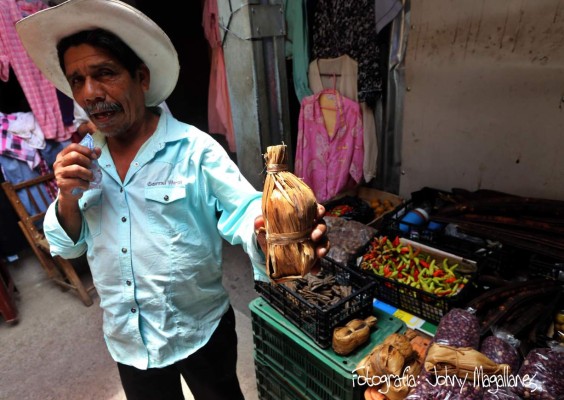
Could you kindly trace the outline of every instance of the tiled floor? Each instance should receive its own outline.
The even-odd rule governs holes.
[[[98,306],[100,300],[95,296],[93,307],[85,307],[76,296],[69,292],[63,292],[49,280],[32,253],[24,250],[18,260],[7,264],[19,291],[17,302],[19,317],[18,323],[9,326],[0,316],[0,400],[125,400],[115,364],[106,349],[101,330],[101,312]],[[224,285],[229,292],[236,315],[239,341],[239,355],[238,372],[243,392],[247,400],[258,400],[254,365],[252,331],[248,303],[257,296],[253,288],[252,269],[248,260],[240,247],[226,245],[224,253]],[[193,398],[186,387],[186,399]]]

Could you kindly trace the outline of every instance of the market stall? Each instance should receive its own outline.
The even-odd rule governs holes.
[[[438,190],[425,187],[405,199],[380,191],[360,188],[325,203],[328,235],[333,247],[321,262],[321,271],[281,283],[255,282],[260,298],[251,303],[258,390],[261,399],[426,399],[430,398],[491,399],[558,399],[564,396],[563,376],[564,358],[564,259],[560,252],[564,202],[546,199],[528,198],[495,191]],[[381,210],[384,200],[397,200],[389,210]]]

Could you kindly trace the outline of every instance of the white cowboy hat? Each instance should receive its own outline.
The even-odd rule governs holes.
[[[146,106],[154,106],[159,104],[169,96],[175,87],[178,79],[179,71],[178,55],[170,39],[156,23],[138,10],[123,2],[116,0],[69,0],[60,4],[35,13],[17,22],[16,29],[26,51],[43,74],[63,93],[72,98],[72,92],[59,63],[56,46],[61,39],[79,31],[100,28],[110,31],[122,39],[143,61],[151,71],[150,86],[145,99]]]

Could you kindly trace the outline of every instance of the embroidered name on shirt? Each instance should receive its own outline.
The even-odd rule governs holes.
[[[147,186],[166,186],[164,185],[173,186],[179,186],[183,185],[183,182],[180,180],[169,180],[165,181],[161,181],[149,182],[148,181]]]

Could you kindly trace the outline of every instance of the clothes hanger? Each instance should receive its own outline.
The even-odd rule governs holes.
[[[333,79],[333,87],[328,89],[324,89],[323,94],[331,93],[335,95],[336,97],[335,101],[338,107],[339,101],[339,97],[340,95],[336,88],[336,77],[341,75],[337,74],[333,73],[335,74],[320,74],[326,76],[331,76]],[[321,106],[321,109],[326,110],[333,111],[337,111],[337,107],[325,106]]]

